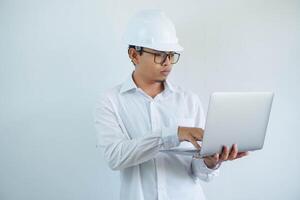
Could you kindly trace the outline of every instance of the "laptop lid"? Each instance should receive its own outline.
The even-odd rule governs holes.
[[[220,153],[224,144],[230,148],[234,144],[238,145],[239,152],[250,151],[261,149],[263,147],[268,123],[273,99],[274,94],[271,92],[219,92],[211,94],[207,115],[200,155],[202,157],[212,155],[216,153]]]

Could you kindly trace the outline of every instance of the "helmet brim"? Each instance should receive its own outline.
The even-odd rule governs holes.
[[[143,47],[159,51],[169,51],[178,52],[182,52],[184,49],[181,45],[177,44],[151,44],[133,43],[134,42],[130,43],[127,45],[131,45]]]

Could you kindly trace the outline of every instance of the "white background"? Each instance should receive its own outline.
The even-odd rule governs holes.
[[[92,112],[98,93],[121,82],[134,70],[126,54],[126,46],[122,44],[121,37],[130,16],[140,9],[151,8],[162,8],[176,25],[179,41],[185,49],[178,64],[174,66],[170,77],[175,83],[191,89],[199,95],[206,110],[210,93],[216,91],[275,91],[275,97],[266,139],[264,149],[250,154],[247,158],[222,164],[220,176],[211,182],[202,184],[209,200],[250,200],[281,199],[296,200],[300,199],[300,152],[299,148],[300,100],[300,54],[300,2],[289,0],[244,0],[144,1],[137,0],[125,1],[106,1],[86,0],[82,1],[54,0],[36,1],[0,0],[0,200],[75,200],[118,199],[119,185],[118,172],[111,171],[103,160],[102,154],[96,147],[96,134],[93,125]]]

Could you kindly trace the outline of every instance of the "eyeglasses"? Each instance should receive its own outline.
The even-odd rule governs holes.
[[[180,57],[180,54],[175,52],[165,53],[167,52],[152,52],[146,51],[143,49],[141,50],[140,51],[140,52],[144,52],[154,55],[154,62],[157,64],[161,64],[161,65],[166,61],[167,57],[168,57],[171,63],[172,64],[176,64],[178,61]]]

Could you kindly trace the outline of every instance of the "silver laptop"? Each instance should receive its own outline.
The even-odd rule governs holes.
[[[270,92],[239,92],[229,93],[222,92],[218,93],[213,93],[211,96],[206,121],[203,141],[200,153],[201,157],[212,155],[218,152],[220,153],[222,149],[222,145],[226,145],[230,148],[235,142],[238,146],[239,152],[258,150],[263,148],[269,118],[274,94]]]
[[[185,142],[182,148],[175,148],[174,150],[170,150],[167,152],[188,155],[192,155],[199,152],[201,157],[209,156],[222,151],[222,146],[225,145],[230,148],[234,143],[238,145],[239,152],[259,150],[263,148],[265,137],[271,109],[274,94],[271,92],[218,92],[211,95],[206,120],[203,139],[200,152],[196,150],[189,142]]]

